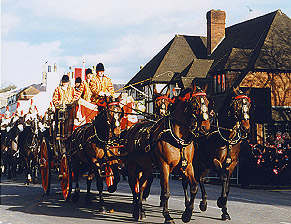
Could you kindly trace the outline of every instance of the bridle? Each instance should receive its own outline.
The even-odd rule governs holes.
[[[110,118],[111,122],[107,119],[107,123],[109,124],[110,128],[110,133],[112,138],[116,138],[114,131],[116,128],[120,128],[120,118],[123,117],[124,113],[123,108],[121,108],[121,111],[118,111],[118,106],[120,109],[120,104],[118,101],[114,102],[108,102],[104,101],[102,102],[98,102],[97,104],[99,107],[99,109],[102,108],[101,110],[106,110],[107,116],[108,117]],[[114,107],[113,109],[110,107]]]
[[[209,119],[207,101],[205,92],[187,92],[183,97],[179,96],[177,99],[186,103],[185,112],[190,112],[191,114],[191,121],[192,119],[191,126],[191,133],[195,136],[196,136],[200,133],[205,134],[207,134],[205,130],[201,128],[201,125],[203,121],[207,121]],[[196,129],[200,128],[199,129],[199,130]]]
[[[154,103],[157,108],[156,107],[156,112],[158,117],[161,116],[167,116],[169,112],[168,109],[169,104],[170,104],[174,103],[174,99],[172,99],[164,95],[158,97],[156,97],[154,101]],[[161,105],[159,106],[157,105],[158,101],[161,101]]]
[[[218,123],[218,118],[216,121],[217,130],[220,136],[224,141],[228,142],[228,144],[233,145],[237,144],[239,141],[247,138],[247,134],[248,132],[242,123],[242,120],[249,120],[249,105],[251,101],[249,97],[243,94],[241,94],[232,98],[232,101],[229,107],[227,115],[232,115],[235,121],[235,125],[231,128],[228,128],[220,127]],[[226,138],[222,135],[221,130],[225,130],[230,132],[234,132],[234,133],[231,139]],[[240,110],[238,110],[239,106],[239,102],[243,103],[242,104]],[[230,110],[233,109],[233,111]]]

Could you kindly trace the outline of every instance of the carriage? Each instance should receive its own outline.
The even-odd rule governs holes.
[[[87,116],[91,118],[85,121],[84,124],[74,129],[74,121],[79,119],[75,117],[81,110],[82,100],[79,101],[79,104],[68,104],[59,106],[55,110],[49,109],[45,117],[47,129],[43,134],[40,150],[40,170],[42,182],[42,186],[45,194],[49,194],[50,190],[52,172],[56,172],[60,183],[63,197],[65,201],[69,200],[72,190],[72,182],[76,182],[75,193],[79,193],[78,175],[82,172],[86,172],[86,176],[90,179],[96,172],[103,182],[104,178],[110,192],[115,192],[117,184],[114,184],[115,170],[119,169],[119,165],[120,154],[119,152],[120,146],[117,135],[109,136],[110,129],[114,132],[116,123],[120,124],[121,115],[123,114],[120,109],[119,102],[114,102],[110,99],[105,97],[103,102],[96,105],[90,104],[94,109]],[[85,164],[89,157],[85,158],[85,163],[78,155],[89,149],[93,152],[92,158],[95,160],[94,164]],[[97,150],[101,150],[102,158],[98,157]],[[112,115],[110,122],[107,118],[107,113]],[[73,200],[79,197],[74,194]],[[88,101],[84,104],[88,107]],[[103,130],[105,135],[101,135]],[[103,118],[104,112],[106,116]]]
[[[161,203],[163,207],[163,213],[166,223],[174,223],[168,211],[169,187],[168,182],[170,170],[169,159],[180,172],[182,176],[183,189],[185,194],[185,210],[182,216],[183,222],[189,222],[192,216],[194,200],[198,189],[196,177],[202,189],[202,201],[200,205],[200,210],[205,211],[207,206],[206,197],[203,181],[205,170],[195,173],[193,167],[197,165],[201,168],[201,158],[206,158],[204,153],[198,161],[193,161],[195,149],[193,141],[199,145],[198,152],[205,152],[204,148],[211,148],[211,160],[209,164],[213,163],[222,174],[223,186],[222,194],[217,203],[222,210],[222,220],[230,219],[226,206],[227,197],[229,190],[229,177],[237,163],[237,158],[240,148],[239,142],[243,139],[249,128],[248,114],[250,103],[250,99],[242,93],[235,91],[227,99],[227,107],[225,111],[226,115],[216,119],[222,121],[231,116],[231,123],[226,123],[230,126],[222,129],[217,122],[215,134],[207,135],[210,129],[210,121],[208,113],[208,101],[206,97],[206,89],[203,90],[195,87],[186,89],[173,99],[169,114],[150,123],[139,123],[128,130],[125,136],[125,149],[127,153],[126,163],[129,179],[129,183],[133,196],[133,216],[136,221],[143,219],[145,215],[142,204],[143,194],[150,181],[154,159],[160,160],[158,164],[162,176],[161,181]],[[94,144],[97,149],[101,149],[103,154],[98,161],[97,151],[92,150],[95,161],[91,161],[91,165],[99,165],[95,169],[97,181],[112,176],[117,180],[110,193],[116,190],[119,177],[113,172],[106,173],[106,168],[112,169],[108,162],[118,159],[120,138],[114,143],[110,135],[115,130],[114,124],[120,123],[115,118],[124,113],[115,110],[119,102],[105,101],[98,105],[98,115],[91,124],[84,125],[84,128],[72,133],[74,108],[70,104],[56,109],[56,113],[50,112],[51,123],[41,142],[41,159],[40,163],[43,189],[47,195],[50,190],[51,170],[57,170],[65,202],[69,199],[72,189],[72,181],[76,182],[75,194],[78,198],[80,189],[78,184],[79,166],[81,160],[77,161],[77,167],[75,156],[87,145]],[[111,148],[118,147],[118,152],[109,160],[108,156],[112,153]],[[102,194],[103,186],[103,181],[99,191],[100,203],[104,203]],[[205,136],[206,143],[197,141],[199,136]],[[155,101],[168,99],[168,97],[157,97]],[[222,132],[227,132],[230,139],[223,137]],[[187,185],[190,185],[190,199],[188,195]],[[222,152],[227,156],[218,155],[217,151]],[[71,148],[79,148],[76,154]],[[101,172],[105,166],[105,174]],[[209,135],[215,139],[208,139]],[[163,159],[167,157],[167,161]]]
[[[56,108],[55,112],[51,109],[48,110],[46,116],[46,122],[47,128],[43,136],[41,141],[40,152],[40,169],[43,191],[48,195],[50,191],[51,180],[51,176],[54,169],[58,173],[58,177],[61,186],[63,198],[67,201],[69,197],[72,189],[72,180],[73,176],[71,170],[69,155],[66,149],[66,143],[71,134],[72,134],[73,128],[74,111],[75,107],[71,104],[61,105],[60,107]]]

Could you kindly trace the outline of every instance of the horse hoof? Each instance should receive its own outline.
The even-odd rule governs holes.
[[[100,213],[105,214],[106,214],[107,211],[105,207],[103,206],[102,205],[99,211]]]
[[[79,199],[79,194],[75,193],[72,195],[72,200],[75,204]]]
[[[231,220],[230,215],[227,213],[223,213],[221,216],[221,217],[223,221],[227,220]]]
[[[146,219],[146,216],[145,211],[142,211],[140,215],[140,220],[142,220]]]
[[[191,219],[192,214],[192,210],[190,210],[186,209],[183,213],[182,216],[182,220],[184,223],[188,223]]]
[[[140,217],[139,213],[139,209],[135,208],[134,209],[132,215],[135,221],[138,221]]]
[[[207,202],[205,201],[206,202],[200,201],[199,207],[202,212],[203,210],[203,212],[207,210]]]
[[[108,187],[108,192],[110,193],[114,193],[117,189],[116,185],[112,185]]]
[[[38,184],[39,183],[37,179],[34,179],[33,182],[33,184]]]
[[[217,201],[217,206],[220,208],[224,207],[226,205],[227,199],[226,197],[219,197]]]
[[[164,224],[175,224],[174,220],[172,219],[168,219],[170,220],[165,220]]]

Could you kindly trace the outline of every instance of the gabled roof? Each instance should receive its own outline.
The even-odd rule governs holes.
[[[183,84],[184,88],[187,88],[191,86],[193,80],[196,79],[201,79],[206,78],[206,77],[211,66],[213,62],[213,60],[199,59],[194,59],[189,66],[188,66],[180,73],[180,77],[177,79],[181,79]]]
[[[273,12],[226,28],[225,33],[225,37],[215,50],[210,57],[214,62],[210,70],[211,73],[215,73],[226,70],[233,71],[246,69],[251,62],[251,70],[257,70],[261,69],[266,70],[291,70],[291,21],[289,17],[281,12],[281,9]],[[271,63],[274,61],[281,60],[280,58],[283,52],[279,53],[280,50],[284,50],[285,59],[279,64]],[[277,52],[269,52],[274,50]]]
[[[126,84],[128,85],[143,82],[142,85],[146,85],[150,82],[157,82],[164,83],[184,77],[185,84],[189,77],[200,77],[208,70],[209,60],[213,60],[209,70],[208,75],[228,71],[238,71],[241,73],[236,76],[232,85],[237,86],[250,71],[270,71],[291,72],[291,19],[279,10],[267,14],[229,27],[225,31],[225,37],[210,56],[207,55],[207,37],[195,36],[177,35],[155,56]],[[197,59],[201,59],[201,65],[195,65]],[[198,71],[205,66],[205,71]]]
[[[189,65],[194,59],[201,58],[207,58],[206,39],[205,37],[194,36],[176,35],[156,56],[155,56],[129,81],[127,85],[132,84],[149,79],[155,82],[167,82],[172,79],[175,73],[179,73],[183,71],[187,65]],[[143,84],[147,84],[147,82]]]

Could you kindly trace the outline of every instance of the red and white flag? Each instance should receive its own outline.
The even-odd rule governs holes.
[[[78,127],[87,123],[91,122],[98,113],[98,109],[97,105],[96,105],[84,100],[85,99],[80,98],[76,107],[76,115],[74,121],[74,129]]]

